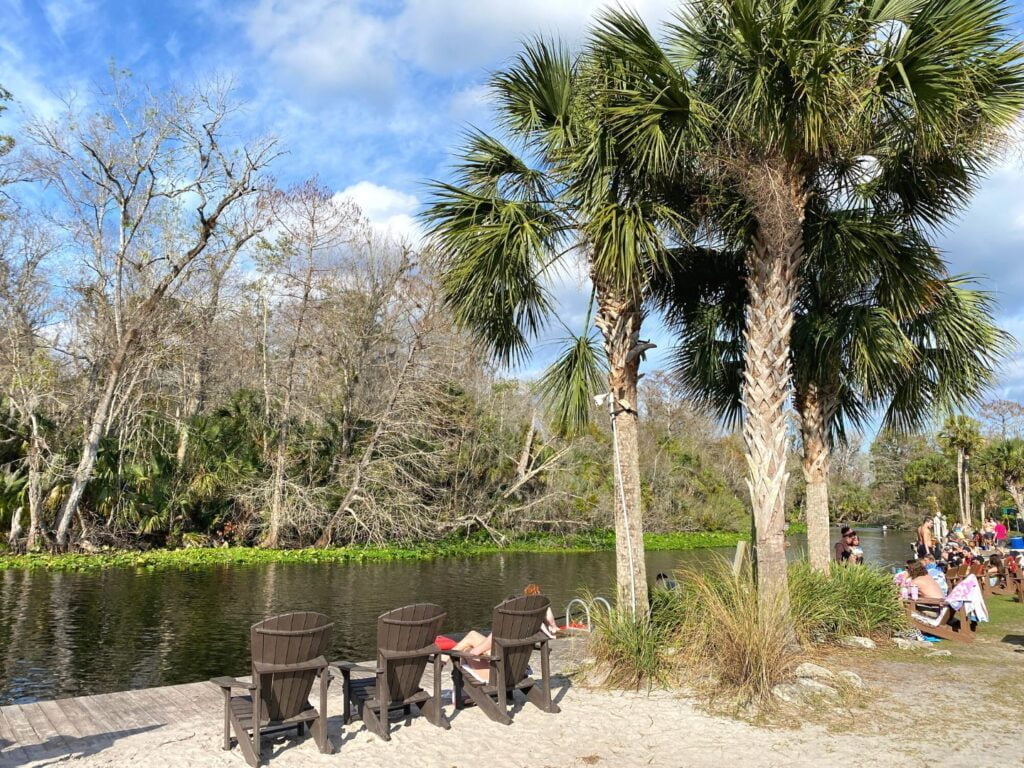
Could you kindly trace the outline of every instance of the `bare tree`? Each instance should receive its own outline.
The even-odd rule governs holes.
[[[235,110],[229,90],[221,85],[158,96],[131,87],[127,77],[113,76],[111,91],[100,94],[102,109],[88,115],[68,101],[66,114],[58,120],[36,120],[27,128],[28,160],[32,173],[48,185],[60,204],[54,218],[67,235],[67,249],[83,270],[77,288],[81,296],[104,321],[109,320],[106,343],[109,352],[94,359],[95,400],[85,426],[79,462],[57,525],[56,546],[66,549],[71,524],[93,471],[101,438],[110,427],[111,410],[119,384],[137,346],[152,329],[164,303],[240,204],[263,191],[261,174],[276,153],[274,140],[261,140],[235,148],[224,145]],[[232,235],[239,244],[254,236],[256,229],[250,222],[237,222]]]
[[[49,345],[44,335],[53,305],[53,299],[45,271],[56,246],[44,231],[24,211],[0,211],[0,389],[18,416],[18,421],[27,432],[25,461],[28,477],[27,495],[29,518],[26,547],[35,550],[44,532],[42,517],[42,479],[47,450],[42,424],[45,405],[55,398],[57,364],[49,353]],[[12,515],[9,542],[17,547],[23,530],[20,512],[16,510]]]

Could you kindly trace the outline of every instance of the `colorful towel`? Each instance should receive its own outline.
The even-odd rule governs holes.
[[[980,586],[975,575],[971,574],[965,578],[954,587],[945,598],[945,602],[956,611],[963,605],[971,619],[975,621],[985,622],[989,621],[989,617]]]

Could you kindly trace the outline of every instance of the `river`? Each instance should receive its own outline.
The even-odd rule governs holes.
[[[414,602],[435,602],[448,609],[447,630],[486,626],[493,606],[531,581],[542,584],[557,613],[583,590],[610,596],[614,582],[614,552],[573,554],[501,554],[476,557],[378,563],[240,565],[178,570],[109,569],[95,572],[0,571],[0,705],[189,682],[225,674],[246,674],[248,626],[267,615],[292,610],[317,610],[335,621],[333,659],[365,660],[374,656],[375,618],[385,610]],[[861,538],[868,562],[887,565],[907,559],[909,533],[862,529]],[[649,576],[731,555],[730,550],[649,551],[646,562]],[[802,556],[803,537],[792,537],[791,557]]]

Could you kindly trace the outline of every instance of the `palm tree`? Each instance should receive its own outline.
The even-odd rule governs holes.
[[[928,223],[940,221],[969,194],[990,159],[993,140],[1015,120],[1024,102],[1024,69],[1006,22],[1007,8],[1001,0],[827,0],[815,3],[750,0],[695,0],[667,27],[661,45],[637,16],[621,9],[604,14],[592,36],[594,55],[621,62],[625,81],[608,100],[603,118],[640,173],[664,183],[692,185],[693,158],[699,158],[702,176],[740,196],[750,223],[741,241],[748,304],[744,315],[743,429],[748,455],[748,483],[755,516],[758,581],[768,599],[787,600],[784,537],[787,432],[786,409],[792,386],[789,349],[805,251],[804,226],[809,206],[838,188],[876,187],[873,193],[889,209]],[[711,218],[705,229],[710,238],[731,237],[736,231]],[[878,169],[877,179],[865,179],[865,157]]]
[[[666,230],[679,226],[680,214],[634,178],[629,165],[620,161],[619,148],[594,117],[601,84],[607,76],[596,62],[575,58],[559,45],[536,41],[528,45],[510,67],[491,78],[501,125],[509,143],[479,132],[470,133],[455,165],[455,183],[435,182],[425,217],[440,266],[442,290],[457,323],[471,330],[494,358],[504,364],[520,362],[530,351],[530,342],[559,313],[548,286],[552,276],[575,261],[585,263],[592,283],[593,322],[603,341],[603,358],[588,330],[571,338],[564,357],[542,378],[540,390],[553,402],[560,426],[571,431],[591,413],[589,390],[606,366],[607,394],[602,400],[610,412],[613,439],[618,601],[636,614],[647,609],[639,462],[637,386],[640,362],[651,345],[640,338],[650,273],[664,259]]]
[[[948,448],[956,452],[957,460],[957,482],[958,498],[961,522],[966,526],[972,526],[971,492],[970,487],[970,464],[973,453],[983,444],[979,422],[963,414],[952,414],[947,419],[939,436],[941,442]]]
[[[1016,439],[1001,439],[990,444],[979,458],[982,470],[991,476],[994,485],[998,484],[1010,494],[1018,511],[1024,510],[1024,440]]]
[[[814,567],[825,570],[830,564],[828,482],[831,450],[850,430],[862,427],[870,414],[884,408],[883,428],[904,432],[917,430],[936,409],[975,402],[990,381],[996,361],[1007,345],[1007,335],[995,327],[988,295],[970,288],[963,279],[947,277],[940,256],[914,231],[867,209],[815,212],[805,228],[808,245],[790,350],[794,384],[793,403],[801,431],[809,560]],[[676,374],[691,394],[731,422],[740,417],[743,363],[743,310],[746,300],[740,254],[712,255],[701,268],[693,255],[673,263],[673,273],[666,274],[658,292],[681,338],[675,353]]]

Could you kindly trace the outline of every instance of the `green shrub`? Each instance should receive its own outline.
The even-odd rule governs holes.
[[[790,566],[789,577],[791,612],[796,630],[803,642],[828,642],[845,635],[888,636],[906,627],[905,614],[899,601],[899,596],[890,574],[883,570],[866,566],[852,567],[833,564],[828,574],[812,570],[806,562]]]
[[[904,615],[889,573],[874,568],[835,566],[826,574],[816,572],[801,562],[790,567],[790,612],[787,618],[783,606],[761,603],[750,567],[746,567],[735,577],[730,563],[721,558],[703,569],[678,572],[679,589],[653,592],[651,615],[635,618],[620,612],[596,613],[591,649],[595,659],[609,670],[608,685],[635,688],[644,685],[670,685],[684,677],[714,698],[725,696],[740,705],[766,703],[775,685],[788,679],[809,645],[835,640],[847,634],[885,636],[905,627]]]

